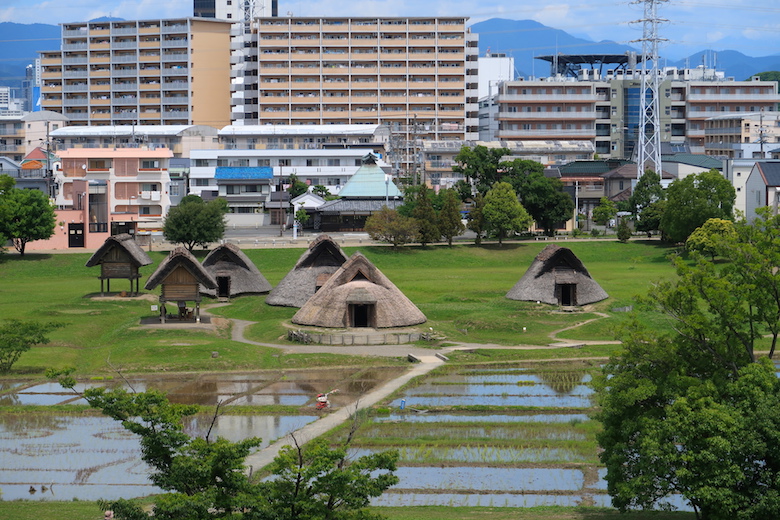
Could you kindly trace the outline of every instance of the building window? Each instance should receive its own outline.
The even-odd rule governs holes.
[[[159,160],[142,160],[141,164],[141,168],[144,169],[158,169],[160,168],[160,164]]]
[[[195,186],[201,187],[205,186],[209,186],[209,179],[201,178],[195,178],[193,179],[192,179],[194,187]]]

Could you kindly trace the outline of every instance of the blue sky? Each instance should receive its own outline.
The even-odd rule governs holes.
[[[573,35],[597,41],[606,40],[629,43],[642,37],[641,24],[628,23],[643,18],[643,5],[625,1],[611,2],[569,3],[551,0],[520,3],[506,0],[435,0],[424,2],[409,0],[311,0],[305,1],[279,0],[279,12],[283,15],[289,12],[299,16],[419,16],[448,15],[469,16],[472,23],[496,17],[520,20],[531,19],[551,27],[564,30]],[[709,49],[718,50],[733,49],[750,56],[766,56],[780,53],[780,4],[775,0],[713,0],[674,0],[658,4],[658,17],[670,20],[662,26],[658,35],[668,40],[661,48],[661,54],[669,58],[678,59],[700,50]],[[54,24],[87,20],[102,16],[111,16],[126,19],[166,18],[192,16],[192,0],[0,0],[0,21]]]

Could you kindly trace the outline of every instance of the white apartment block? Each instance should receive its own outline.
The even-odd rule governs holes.
[[[464,17],[406,18],[354,18],[348,17],[314,18],[303,17],[273,18],[257,18],[251,34],[234,34],[232,58],[233,74],[232,118],[235,125],[301,125],[386,124],[394,131],[406,132],[406,139],[476,139],[478,102],[477,35],[470,33]]]
[[[292,175],[311,186],[324,185],[333,194],[338,194],[348,179],[358,170],[366,153],[365,149],[340,148],[336,149],[264,149],[194,150],[191,154],[190,181],[189,192],[207,199],[217,196],[225,197],[232,213],[260,213],[271,192],[285,189]]]
[[[73,125],[189,125],[196,124],[222,127],[230,122],[230,52],[231,22],[194,18],[183,19],[91,22],[62,24],[61,50],[41,52],[42,82],[42,108],[62,113],[68,117]]]
[[[561,75],[533,80],[518,80],[502,84],[498,98],[499,140],[584,140],[593,143],[596,153],[603,158],[631,158],[637,147],[642,70],[628,69],[609,70],[603,77],[598,69],[581,69],[575,77]],[[756,77],[749,81],[737,81],[711,69],[684,69],[668,68],[663,70],[663,79],[660,89],[660,130],[662,142],[687,143],[693,153],[705,153],[705,121],[716,115],[735,115],[762,111],[766,114],[774,113],[780,100],[775,81],[761,81]]]

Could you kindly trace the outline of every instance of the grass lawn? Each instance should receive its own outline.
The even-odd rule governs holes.
[[[478,247],[471,245],[393,248],[376,245],[358,248],[387,275],[429,318],[426,324],[449,342],[544,345],[556,342],[549,334],[593,319],[586,325],[560,333],[559,338],[612,340],[612,327],[628,317],[612,308],[634,305],[634,295],[644,293],[654,280],[675,275],[666,257],[671,250],[654,242],[635,241],[624,244],[616,242],[576,242],[566,243],[583,261],[593,276],[611,296],[585,312],[561,313],[547,305],[508,300],[503,296],[519,279],[545,244],[534,242]],[[142,329],[138,325],[141,318],[155,315],[150,306],[156,302],[158,290],[141,298],[99,299],[99,268],[85,268],[89,254],[26,254],[24,258],[11,253],[0,257],[0,313],[2,317],[55,322],[63,326],[50,333],[51,344],[37,347],[24,354],[13,369],[13,375],[38,376],[49,366],[76,366],[80,375],[97,375],[112,371],[111,366],[130,372],[159,371],[212,371],[376,363],[364,358],[351,359],[332,355],[281,355],[277,349],[234,342],[230,338],[229,321],[215,331]],[[285,343],[286,328],[281,324],[290,320],[296,309],[264,305],[265,295],[235,298],[230,305],[212,310],[215,315],[257,322],[247,330],[248,338],[263,343]],[[289,249],[250,249],[245,251],[273,286],[292,268],[303,250]],[[154,264],[141,268],[144,281],[167,253],[151,252]],[[531,354],[520,352],[502,354],[511,358],[534,356],[561,356],[557,350]],[[640,312],[640,317],[663,327],[661,318]],[[114,291],[128,289],[120,279],[111,284]],[[482,352],[473,356],[496,358],[503,356],[495,352]],[[358,249],[346,248],[347,255]],[[575,355],[589,355],[584,350]]]

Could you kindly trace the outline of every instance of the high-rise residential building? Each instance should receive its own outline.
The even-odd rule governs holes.
[[[408,18],[297,17],[283,18],[257,18],[251,34],[243,34],[244,42],[234,43],[232,116],[235,124],[313,125],[320,124],[387,124],[391,130],[404,133],[404,141],[430,139],[476,139],[478,122],[477,35],[470,33],[464,17]]]
[[[67,116],[73,125],[144,125],[151,124],[185,125],[200,124],[220,127],[230,123],[230,22],[195,18],[182,19],[90,22],[62,24],[62,50],[41,52],[43,109],[59,112]]]
[[[635,60],[625,58],[618,68],[606,70],[603,76],[600,68],[581,68],[582,64],[591,64],[588,56],[556,56],[558,69],[551,77],[531,80],[519,80],[503,83],[497,98],[499,127],[498,136],[500,140],[584,140],[592,142],[598,155],[605,158],[632,158],[637,150],[640,120],[641,69],[636,68]],[[659,109],[661,142],[687,144],[693,153],[705,153],[705,121],[714,116],[763,111],[767,113],[775,112],[780,101],[776,81],[761,81],[756,77],[748,81],[736,81],[715,70],[700,67],[695,69],[664,68],[660,91],[660,105]],[[562,67],[561,62],[565,62],[567,69]]]

